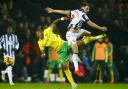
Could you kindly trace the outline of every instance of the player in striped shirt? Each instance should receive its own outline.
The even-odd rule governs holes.
[[[12,66],[14,65],[15,59],[15,54],[16,50],[20,49],[19,48],[19,44],[18,40],[17,35],[16,35],[12,33],[13,31],[13,29],[11,25],[8,25],[7,28],[7,33],[6,34],[1,36],[0,39],[0,50],[2,50],[3,51],[4,61],[6,63],[7,67],[5,70],[1,71],[2,75],[2,80],[5,80],[5,74],[7,73],[9,80],[10,85],[14,85],[12,78]],[[7,62],[10,61],[10,64]]]
[[[88,32],[87,31],[82,29],[81,26],[82,28],[82,23],[85,22],[90,26],[97,29],[103,31],[104,33],[107,29],[108,28],[104,26],[100,26],[95,23],[91,21],[87,15],[87,14],[90,10],[90,8],[89,4],[84,2],[84,3],[81,4],[81,8],[80,9],[72,10],[57,10],[47,7],[46,10],[48,13],[57,13],[66,15],[70,17],[70,22],[68,26],[68,30],[66,34],[66,37],[69,45],[71,45],[73,52],[73,53],[72,57],[75,68],[75,72],[78,76],[82,76],[82,74],[79,70],[78,68],[78,64],[77,59],[79,59],[78,54],[78,46],[76,40],[83,34],[88,35],[92,33]]]

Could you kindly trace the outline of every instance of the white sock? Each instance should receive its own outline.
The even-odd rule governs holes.
[[[0,72],[2,73],[0,74],[2,74],[1,77],[4,82],[5,78],[5,70]]]
[[[73,62],[75,69],[75,71],[78,71],[79,70],[77,58],[79,58],[78,55],[79,54],[73,54],[72,57]]]
[[[9,83],[13,83],[12,76],[12,66],[8,66],[7,68],[7,72],[9,80]]]

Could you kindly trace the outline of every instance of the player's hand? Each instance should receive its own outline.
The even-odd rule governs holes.
[[[102,26],[100,30],[104,32],[108,31],[107,30],[107,27],[103,26],[103,28]]]
[[[48,12],[46,13],[53,13],[53,9],[49,7],[47,7],[44,9]]]
[[[61,17],[61,19],[60,17],[61,21],[68,20],[70,19],[67,17]]]

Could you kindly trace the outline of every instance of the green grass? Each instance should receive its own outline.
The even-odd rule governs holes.
[[[0,89],[72,89],[70,85],[65,83],[66,84],[54,83],[47,84],[45,83],[46,84],[40,83],[17,83],[13,86],[11,86],[7,83],[0,83]],[[76,89],[128,89],[128,84],[88,84],[84,83],[82,84],[78,84],[78,88]]]

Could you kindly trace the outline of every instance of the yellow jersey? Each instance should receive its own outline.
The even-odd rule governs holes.
[[[38,42],[38,43],[41,53],[44,53],[45,51],[45,47],[42,45],[44,44],[44,40],[43,39],[39,39]]]
[[[60,35],[55,34],[53,31],[53,27],[51,26],[49,27],[43,31],[44,38],[43,39],[39,39],[38,43],[40,47],[41,51],[44,47],[50,47],[56,51],[60,51],[59,50],[62,46],[64,42],[65,41],[61,39]]]

